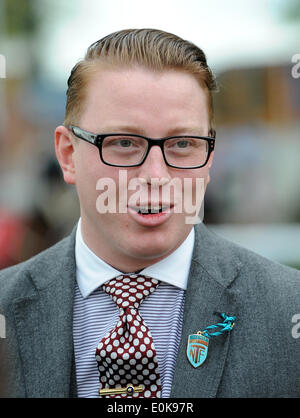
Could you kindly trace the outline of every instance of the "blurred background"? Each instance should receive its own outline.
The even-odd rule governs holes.
[[[164,0],[140,1],[136,0],[0,0],[0,269],[25,260],[56,242],[71,231],[79,216],[79,207],[74,188],[64,184],[54,153],[54,128],[63,122],[67,80],[74,64],[83,57],[87,47],[96,40],[114,31],[126,28],[154,27],[175,33],[195,43],[205,51],[209,63],[218,80],[219,90],[214,97],[216,116],[217,141],[214,164],[205,203],[205,222],[218,233],[273,260],[299,268],[300,264],[300,69],[300,6],[300,0]]]

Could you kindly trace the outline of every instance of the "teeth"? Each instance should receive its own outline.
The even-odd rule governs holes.
[[[135,209],[139,212],[137,213],[148,214],[154,214],[159,213],[167,209],[169,207],[165,206],[163,206],[158,207],[140,207]]]

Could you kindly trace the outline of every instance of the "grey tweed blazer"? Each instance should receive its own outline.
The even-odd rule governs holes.
[[[292,321],[293,316],[300,313],[300,272],[269,261],[215,235],[202,224],[196,227],[196,238],[185,301],[183,326],[177,359],[171,395],[172,398],[225,397],[300,397],[300,339],[293,329],[295,325]],[[9,371],[7,382],[8,397],[77,397],[72,333],[73,299],[76,267],[74,254],[75,228],[71,235],[42,253],[23,263],[0,271],[0,313],[6,317],[6,338],[0,339],[5,351],[5,365]],[[186,354],[188,336],[220,320],[217,311],[236,316],[235,326],[231,332],[210,339],[207,360],[197,369],[188,362]]]

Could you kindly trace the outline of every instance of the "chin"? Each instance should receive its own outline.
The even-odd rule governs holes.
[[[140,259],[151,260],[160,259],[165,257],[171,253],[180,243],[175,242],[171,240],[164,235],[160,237],[153,237],[149,240],[145,239],[145,240],[139,238],[136,242],[131,248],[130,254],[135,257]]]

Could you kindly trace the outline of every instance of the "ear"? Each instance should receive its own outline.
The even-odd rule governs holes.
[[[56,128],[55,133],[55,149],[57,158],[63,173],[63,176],[66,183],[75,185],[75,176],[74,153],[75,149],[74,148],[74,141],[72,141],[72,135],[70,131],[66,127],[61,125]]]

